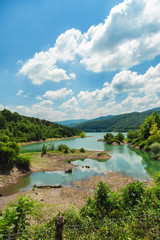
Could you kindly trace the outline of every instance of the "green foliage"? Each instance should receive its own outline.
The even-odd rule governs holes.
[[[66,146],[63,152],[65,153],[69,153],[69,148],[70,147]]]
[[[143,197],[144,191],[144,187],[145,187],[143,183],[138,181],[136,182],[134,184],[134,182],[126,186],[122,191],[122,201],[124,202],[124,206],[127,207],[134,207],[137,203],[138,205],[138,201],[141,201]]]
[[[113,144],[111,143],[115,142],[119,144],[122,142],[123,142],[124,139],[124,135],[123,134],[119,132],[118,134],[114,136],[112,133],[106,133],[106,135],[104,137],[105,142],[108,144]]]
[[[42,154],[46,154],[47,150],[47,146],[43,143],[42,148]]]
[[[46,144],[49,146],[48,150],[50,151],[54,151],[55,148],[54,143],[53,141],[49,142]]]
[[[132,140],[137,138],[138,136],[137,132],[135,131],[129,130],[127,133],[127,137],[129,142],[132,142]]]
[[[37,118],[29,117],[22,116],[17,113],[12,113],[5,109],[2,111],[0,111],[0,141],[2,141],[6,142],[6,136],[8,137],[10,141],[21,142],[23,142],[38,141],[42,139],[44,140],[47,138],[55,138],[68,137],[72,137],[76,135],[80,135],[81,131],[73,128],[71,128],[55,123],[44,120],[41,120]]]
[[[85,152],[85,149],[84,148],[80,148],[80,152],[83,153]]]
[[[10,236],[12,236],[12,234],[18,234],[18,238],[20,238],[23,232],[26,228],[26,227],[30,225],[28,220],[28,214],[30,214],[33,206],[33,202],[29,199],[31,198],[27,198],[20,196],[17,202],[14,202],[10,203],[4,214],[2,214],[0,224],[0,235],[1,235],[5,234],[6,238],[4,239],[10,239]]]
[[[123,142],[124,138],[124,135],[120,132],[119,132],[116,137],[120,142]]]
[[[13,142],[9,142],[5,143],[4,142],[0,142],[0,164],[1,168],[0,171],[9,170],[10,170],[15,166],[22,169],[27,170],[29,170],[30,166],[30,158],[26,157],[19,156],[20,148],[17,143]]]
[[[59,144],[57,148],[58,150],[59,151],[64,151],[67,147],[68,149],[68,146],[64,144],[60,144],[60,146]]]
[[[155,154],[156,154],[160,153],[160,143],[156,143],[158,142],[154,143],[150,146],[151,151]]]
[[[146,151],[152,150],[152,158],[154,158],[158,160],[160,159],[160,121],[160,117],[157,112],[153,112],[152,115],[151,115],[147,117],[142,125],[141,127],[140,125],[140,129],[134,132],[132,131],[128,131],[127,136],[129,142],[132,142],[130,143],[137,146],[141,149],[143,149]]]
[[[108,119],[100,120],[91,120],[80,124],[76,126],[76,128],[86,132],[126,132],[130,130],[137,130],[143,124],[145,119],[153,113],[153,110],[149,110],[149,111],[142,112],[140,113],[136,112],[123,114],[116,116],[114,116]],[[160,110],[156,110],[159,112],[160,114]]]
[[[63,235],[64,239],[72,240],[93,239],[93,240],[102,239],[159,239],[160,228],[159,227],[160,203],[160,186],[159,181],[154,185],[147,188],[140,182],[131,183],[124,188],[118,193],[113,192],[102,182],[99,183],[92,198],[90,197],[85,205],[79,210],[72,208],[60,214],[64,217],[64,224]],[[29,226],[28,219],[32,206],[32,202],[29,201],[22,198],[16,203],[12,204],[10,208],[8,207],[4,213],[0,217],[0,237],[5,233],[5,239],[37,239],[54,239],[55,233],[55,217],[49,219],[49,221],[42,225],[35,226]],[[14,233],[18,235],[10,235]],[[157,175],[159,180],[160,179],[159,175]]]
[[[86,136],[85,132],[81,132],[80,135],[81,138],[87,137]]]
[[[23,169],[27,171],[30,169],[30,165],[31,161],[30,157],[18,156],[17,158],[16,165],[17,167]]]

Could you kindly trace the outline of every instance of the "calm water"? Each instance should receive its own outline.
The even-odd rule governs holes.
[[[34,173],[28,176],[23,177],[18,184],[10,186],[3,190],[3,194],[12,194],[12,193],[28,189],[31,189],[34,184],[41,185],[47,185],[62,184],[65,186],[74,186],[75,181],[86,180],[93,176],[103,176],[108,171],[114,171],[122,174],[126,176],[130,176],[140,180],[148,179],[154,173],[160,170],[160,162],[151,159],[148,153],[133,149],[126,146],[128,145],[120,146],[114,146],[108,145],[102,142],[96,141],[103,138],[104,133],[87,133],[87,136],[93,136],[91,137],[74,139],[57,141],[54,142],[56,148],[61,142],[72,148],[78,149],[83,147],[88,150],[105,150],[109,151],[112,157],[108,160],[102,162],[90,159],[78,160],[74,161],[74,163],[79,166],[70,174],[67,174],[62,171],[52,172],[42,172]],[[27,145],[22,147],[22,152],[30,152],[41,151],[43,143],[36,143],[38,144]],[[90,166],[90,168],[81,168],[86,165]]]

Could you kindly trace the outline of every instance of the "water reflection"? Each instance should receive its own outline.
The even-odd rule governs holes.
[[[97,139],[102,139],[105,133],[87,133],[87,135],[92,137],[74,139],[59,141],[55,141],[55,147],[62,143],[65,144],[71,148],[79,149],[83,147],[84,148],[90,150],[105,150],[110,152],[111,158],[106,161],[98,161],[90,159],[78,160],[74,161],[75,164],[80,166],[73,170],[72,174],[67,174],[61,171],[53,172],[43,172],[35,173],[21,179],[21,182],[14,186],[9,189],[10,194],[16,191],[22,190],[31,189],[34,184],[41,185],[51,185],[62,184],[65,186],[73,186],[76,181],[86,180],[93,176],[104,176],[105,173],[109,171],[113,171],[117,172],[126,176],[130,176],[137,179],[141,180],[150,178],[152,174],[160,170],[160,162],[151,159],[149,154],[145,152],[138,150],[129,148],[127,145],[121,146],[116,146],[108,145],[103,142],[98,142]],[[22,147],[22,152],[30,152],[41,151],[43,142],[38,144],[28,145]],[[90,168],[81,168],[86,165],[90,166]]]

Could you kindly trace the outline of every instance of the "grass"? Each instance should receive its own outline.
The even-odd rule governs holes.
[[[25,156],[27,156],[31,158],[31,170],[36,171],[51,170],[49,171],[61,170],[65,170],[65,167],[69,167],[66,165],[68,161],[70,161],[80,159],[90,158],[102,161],[106,161],[107,159],[106,155],[107,156],[106,152],[100,153],[96,151],[93,151],[85,150],[85,152],[80,152],[80,149],[70,149],[68,153],[64,153],[63,151],[53,150],[55,151],[48,151],[47,154],[43,155],[43,157],[41,157],[41,153],[40,152],[30,153],[24,153],[20,155]],[[104,156],[104,160],[103,158]]]

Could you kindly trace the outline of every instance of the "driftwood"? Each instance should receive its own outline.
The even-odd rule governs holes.
[[[41,186],[34,185],[35,188],[61,188],[62,187],[61,183],[60,185],[39,185]]]

